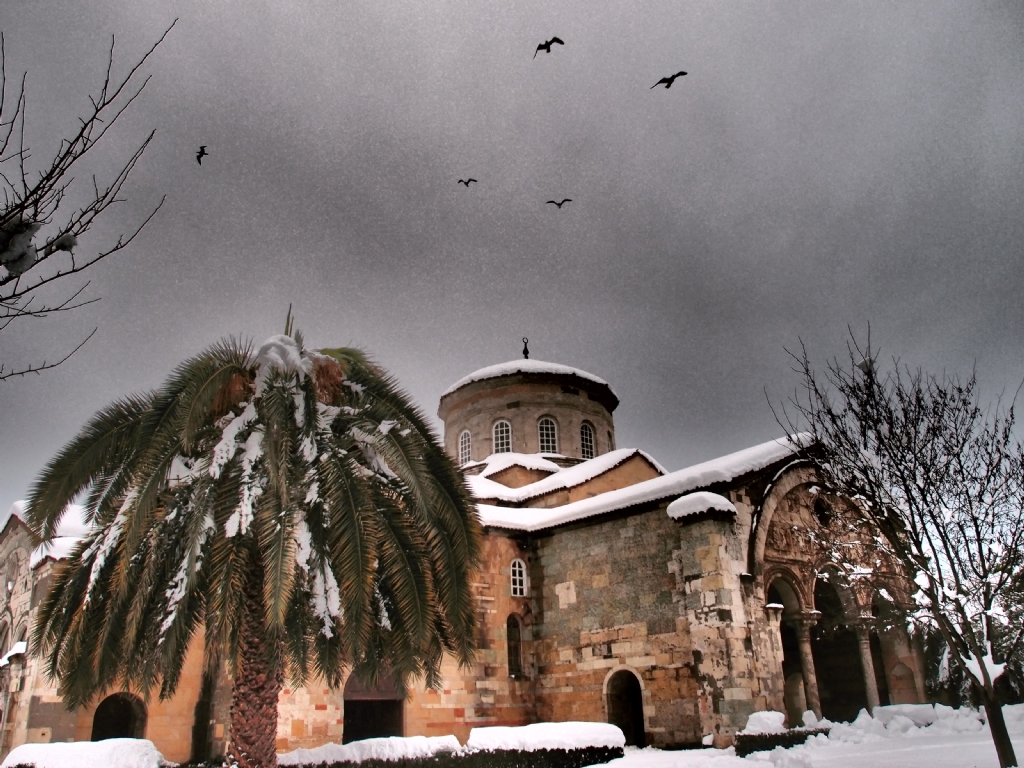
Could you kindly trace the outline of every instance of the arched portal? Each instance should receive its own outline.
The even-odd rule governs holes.
[[[626,745],[642,748],[646,746],[642,694],[639,681],[633,673],[627,670],[618,670],[607,680],[607,710],[609,723],[618,726],[625,736]]]
[[[138,696],[125,692],[120,692],[107,697],[97,707],[94,713],[91,740],[98,741],[114,738],[144,738],[147,716],[145,704]]]
[[[389,677],[382,677],[376,686],[368,686],[352,675],[345,686],[344,697],[343,744],[370,738],[404,736],[404,698],[394,681]]]
[[[867,693],[857,634],[850,622],[836,588],[825,577],[819,577],[816,582],[814,595],[815,607],[821,616],[811,632],[811,642],[822,713],[824,717],[836,721],[852,721],[862,708],[868,707]]]

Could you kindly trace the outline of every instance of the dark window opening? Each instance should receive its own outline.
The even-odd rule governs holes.
[[[521,627],[518,618],[514,615],[510,615],[507,620],[506,625],[507,651],[508,672],[510,677],[514,679],[520,679],[524,677],[523,673],[522,656],[522,636]]]

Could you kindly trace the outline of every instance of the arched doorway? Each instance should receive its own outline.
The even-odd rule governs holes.
[[[375,687],[368,686],[352,675],[345,686],[344,697],[343,744],[370,738],[397,736],[404,736],[404,699],[397,686],[390,677],[382,677]]]
[[[811,633],[812,649],[822,713],[824,717],[834,721],[852,721],[862,709],[868,705],[864,674],[856,631],[851,627],[838,592],[834,586],[822,575],[816,580],[814,597],[816,610],[821,614]]]
[[[94,713],[91,740],[98,741],[114,738],[144,738],[147,716],[145,705],[139,697],[124,691],[107,697],[97,707]]]
[[[625,736],[626,746],[646,747],[643,707],[641,686],[638,679],[632,672],[625,670],[618,670],[607,681],[607,702],[608,722],[619,727]]]

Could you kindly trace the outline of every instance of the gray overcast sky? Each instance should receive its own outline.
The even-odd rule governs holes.
[[[816,360],[845,351],[846,326],[871,334],[883,353],[934,370],[968,372],[976,361],[986,397],[1014,391],[1023,376],[1024,4],[1008,2],[857,2],[614,0],[231,1],[1,0],[9,74],[28,70],[28,141],[38,159],[49,156],[100,82],[110,34],[117,35],[116,66],[127,67],[178,16],[179,23],[149,64],[150,86],[95,159],[101,174],[156,128],[157,136],[126,189],[128,199],[79,248],[93,250],[135,226],[164,193],[168,202],[132,248],[91,270],[88,294],[103,300],[70,316],[16,323],[0,335],[0,357],[10,364],[67,351],[96,324],[98,335],[66,365],[43,375],[0,383],[0,511],[22,496],[41,467],[97,409],[123,394],[156,386],[179,361],[230,333],[259,341],[282,330],[288,303],[312,346],[361,345],[394,374],[432,417],[441,391],[472,369],[518,357],[525,335],[535,358],[579,366],[608,380],[623,401],[616,414],[619,446],[642,446],[671,470],[768,439],[780,433],[763,395],[780,401],[796,384],[785,350],[805,341]],[[536,45],[554,34],[566,44],[531,59]],[[690,73],[667,90],[649,86],[682,68]],[[200,143],[211,153],[200,168],[194,158]],[[480,180],[468,190],[455,181],[470,175]],[[543,201],[572,197],[560,211]]]

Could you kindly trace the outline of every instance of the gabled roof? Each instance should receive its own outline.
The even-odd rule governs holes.
[[[660,501],[673,498],[720,483],[729,482],[749,473],[763,469],[796,453],[800,447],[809,444],[809,436],[803,433],[788,438],[781,438],[662,476],[558,507],[550,508],[512,508],[478,504],[477,509],[483,526],[530,532],[544,530],[600,514],[624,509],[644,503]],[[524,491],[540,483],[535,484],[511,491]],[[556,475],[539,482],[544,483],[559,476]]]
[[[482,499],[489,499],[516,504],[559,490],[564,490],[577,486],[613,469],[635,456],[642,456],[661,475],[667,471],[649,455],[638,449],[618,449],[567,468],[560,468],[551,463],[558,471],[540,480],[518,488],[511,488],[489,479],[485,474],[467,476],[466,480],[475,498]]]
[[[492,454],[483,460],[476,462],[469,462],[461,466],[463,470],[483,465],[483,469],[476,475],[484,477],[489,477],[511,467],[515,466],[552,473],[558,472],[563,468],[540,454],[529,454],[510,452]]]

